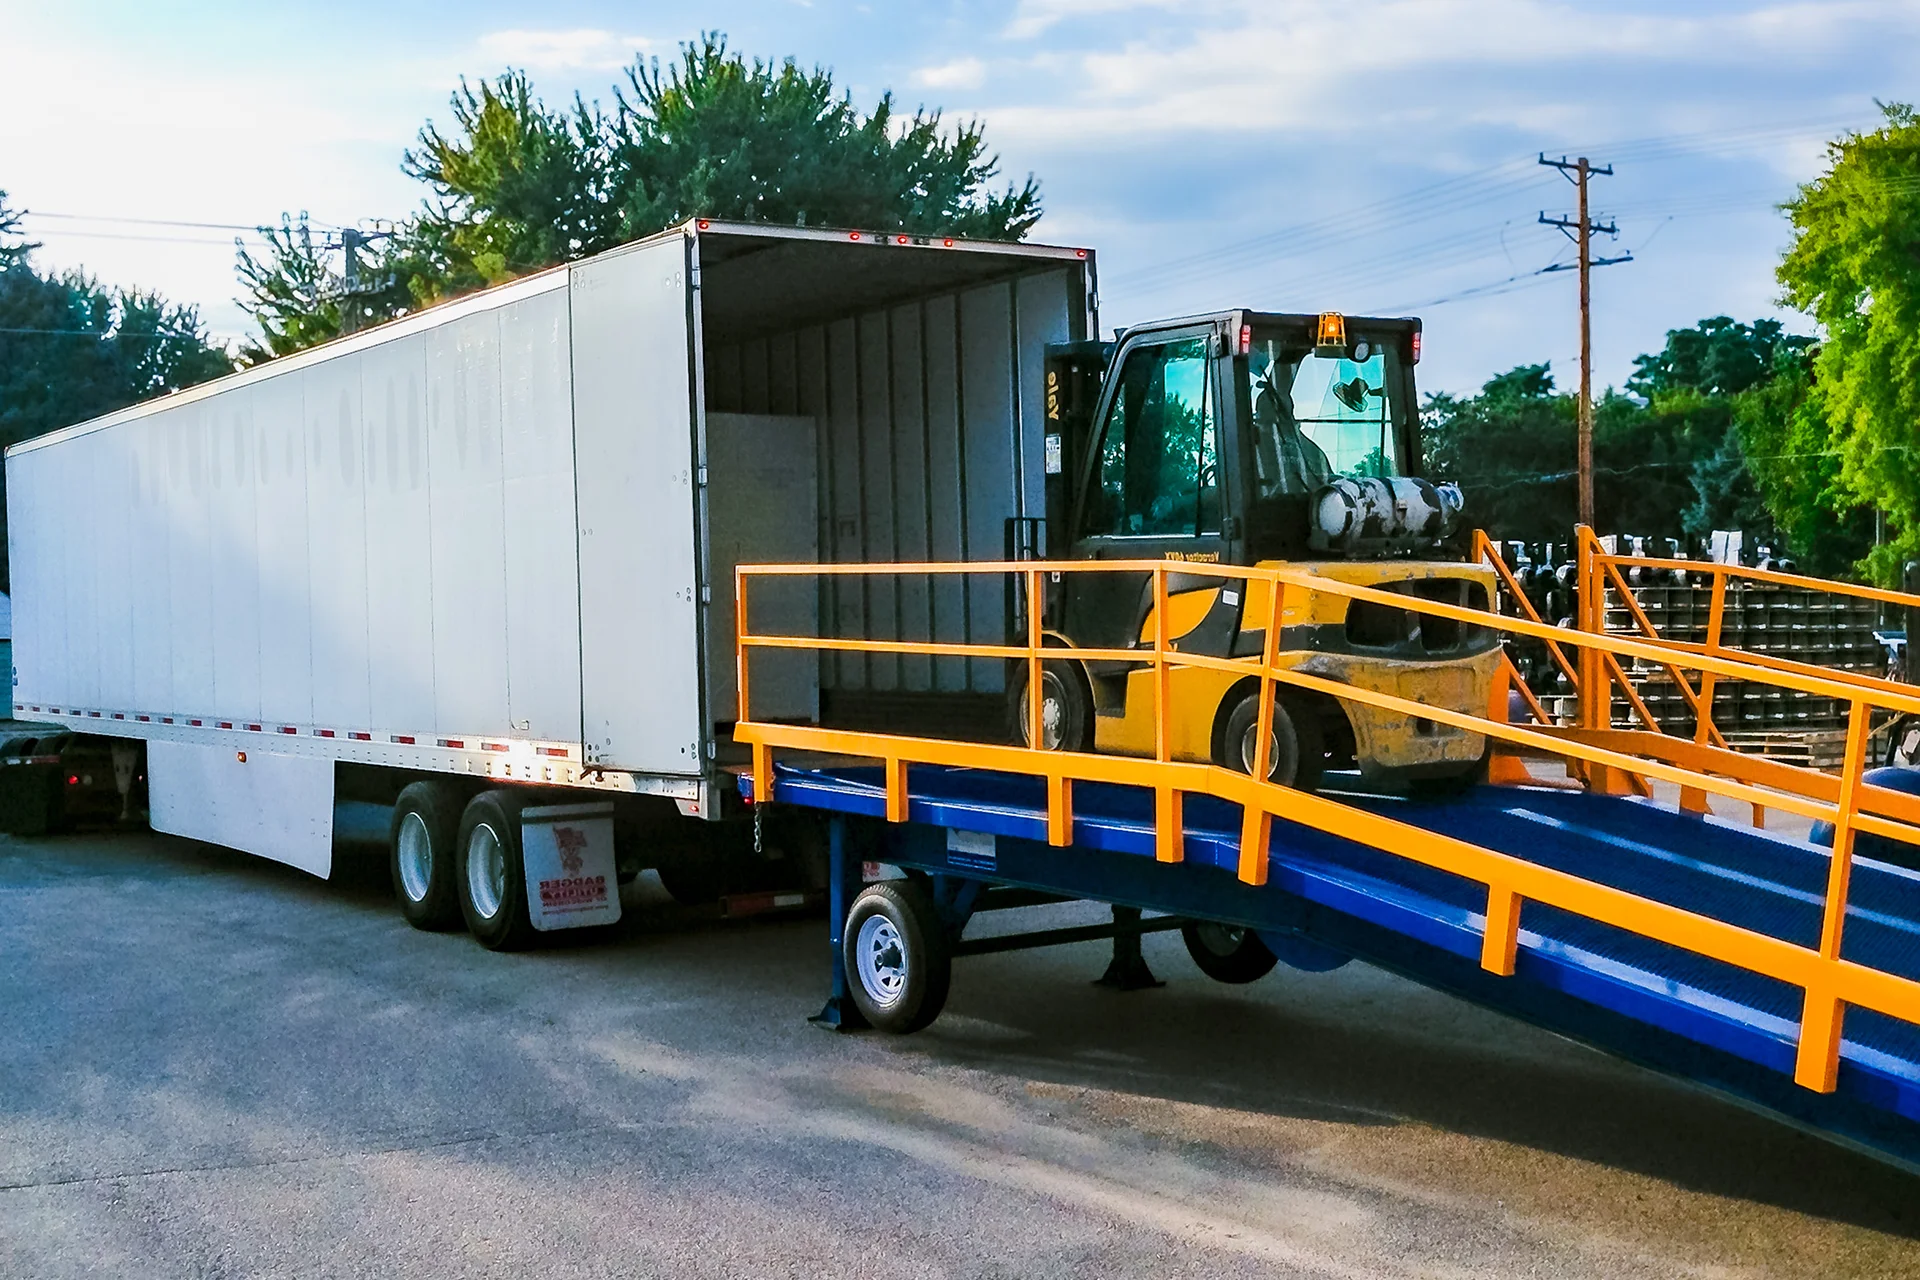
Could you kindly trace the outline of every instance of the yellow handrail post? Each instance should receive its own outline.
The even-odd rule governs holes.
[[[1832,989],[1830,976],[1839,962],[1849,889],[1858,791],[1863,774],[1870,719],[1868,704],[1857,698],[1850,703],[1848,733],[1823,912],[1819,954],[1821,960],[1820,977],[1807,985],[1795,1070],[1796,1083],[1818,1092],[1831,1093],[1836,1087],[1845,1006]]]
[[[750,721],[748,637],[747,576],[740,566],[735,566],[735,619],[737,686],[736,722],[745,723]],[[751,768],[753,780],[753,796],[756,804],[771,802],[773,785],[771,747],[757,739],[751,745]]]
[[[1167,613],[1169,605],[1167,568],[1164,562],[1155,568],[1153,583],[1154,596],[1155,728],[1156,759],[1163,763],[1171,760],[1169,717],[1171,701],[1171,675],[1168,654]],[[1181,862],[1184,855],[1183,793],[1172,785],[1156,785],[1156,860],[1163,863]]]
[[[1490,884],[1481,958],[1482,968],[1499,976],[1513,976],[1516,964],[1519,927],[1522,900],[1518,894],[1501,884]]]
[[[886,819],[892,823],[902,823],[907,820],[909,799],[907,785],[907,761],[898,757],[887,757],[884,761],[886,800]]]
[[[1605,579],[1599,539],[1588,525],[1576,527],[1578,602],[1577,629],[1589,636],[1605,636]],[[1588,731],[1603,731],[1611,728],[1612,673],[1620,668],[1613,654],[1583,640],[1580,651],[1580,679],[1578,693],[1581,726]],[[1590,764],[1585,771],[1589,789],[1604,794],[1622,794],[1633,788],[1631,783],[1616,770],[1606,765]],[[1634,700],[1631,687],[1627,685],[1630,702]]]
[[[1238,872],[1239,880],[1257,886],[1266,884],[1271,815],[1258,800],[1273,765],[1271,754],[1272,721],[1275,693],[1275,676],[1289,584],[1276,581],[1269,583],[1269,617],[1264,636],[1256,724],[1256,742],[1251,773],[1254,783],[1248,792],[1249,800],[1244,806]]]
[[[1042,644],[1044,625],[1044,602],[1041,570],[1029,568],[1025,573],[1027,592],[1027,614],[1029,745],[1037,749],[1045,750]],[[1072,781],[1057,769],[1047,773],[1047,821],[1049,842],[1056,847],[1071,844],[1072,820]],[[1063,751],[1069,745],[1062,741]]]
[[[1026,572],[1028,614],[1026,631],[1028,672],[1028,721],[1027,744],[1032,749],[1045,749],[1043,716],[1044,704],[1041,644],[1044,615],[1040,591],[1040,573],[1031,569]]]
[[[749,720],[748,644],[742,639],[747,636],[748,612],[746,598],[746,576],[737,565],[734,572],[735,605],[736,665],[737,700],[736,719],[743,722]]]
[[[1720,657],[1724,622],[1727,576],[1723,568],[1716,566],[1711,572],[1710,610],[1705,639],[1705,653]],[[1715,730],[1712,714],[1716,677],[1711,670],[1700,673],[1700,688],[1695,708],[1696,724],[1694,742],[1705,745]],[[1711,811],[1704,789],[1683,787],[1680,798],[1681,810],[1703,813]]]

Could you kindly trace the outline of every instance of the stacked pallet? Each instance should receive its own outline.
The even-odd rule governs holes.
[[[1876,603],[1806,588],[1734,581],[1727,587],[1720,642],[1726,649],[1781,657],[1837,671],[1885,674],[1885,650],[1874,634],[1879,622]],[[1713,721],[1732,747],[1819,768],[1837,764],[1846,731],[1846,707],[1842,701],[1760,683],[1720,680],[1713,691]],[[1707,640],[1712,592],[1707,582],[1674,582],[1669,574],[1666,581],[1631,585],[1634,601],[1663,639],[1700,644]],[[1663,729],[1690,735],[1694,728],[1694,711],[1669,671],[1656,662],[1636,658],[1627,670],[1630,683]],[[1641,635],[1641,627],[1616,588],[1608,586],[1604,617],[1610,634]],[[1616,690],[1611,719],[1619,727],[1638,726],[1639,720],[1628,700]]]

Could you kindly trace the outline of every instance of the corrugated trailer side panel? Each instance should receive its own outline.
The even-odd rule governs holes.
[[[365,526],[362,388],[363,355],[323,363],[301,372],[308,463],[306,522],[312,650],[311,712],[305,717],[291,717],[293,722],[358,727],[370,724],[367,562],[370,555]]]
[[[210,521],[214,673],[214,711],[224,718],[253,721],[261,716],[261,646],[260,573],[254,550],[258,537],[260,473],[264,455],[258,449],[253,409],[261,394],[260,388],[243,388],[208,402],[210,474],[214,496]]]
[[[577,556],[568,292],[555,290],[500,311],[503,496],[502,538],[506,564],[509,717],[516,733],[542,739],[577,741],[582,725],[580,650],[578,643],[581,584],[574,573],[563,571]],[[549,630],[565,638],[568,643],[547,643]]]
[[[305,425],[305,369],[288,369],[252,387],[261,458],[257,511],[255,560],[259,580],[261,696],[260,713],[264,719],[297,723],[310,723],[312,711],[312,664],[310,562]],[[180,715],[204,714],[191,698],[177,690],[173,708]],[[176,649],[182,637],[176,632]]]
[[[579,741],[579,649],[567,277],[558,273],[421,318],[371,340],[295,358],[15,450],[8,458],[11,551],[18,591],[15,702],[102,712],[101,730],[143,733],[112,723],[114,714],[276,728],[511,737]]]
[[[506,597],[502,530],[504,498],[501,451],[499,321],[491,309],[436,328],[426,334],[431,584],[435,646],[435,729],[442,734],[507,733]]]
[[[370,699],[375,711],[372,728],[382,737],[436,726],[434,605],[430,556],[432,511],[429,496],[426,391],[426,335],[418,334],[367,349],[362,358],[362,402],[377,463],[366,492],[368,617],[372,650],[377,656],[370,670]]]

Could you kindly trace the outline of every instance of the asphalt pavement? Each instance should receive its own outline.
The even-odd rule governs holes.
[[[330,883],[237,854],[146,833],[0,841],[0,1276],[971,1276],[1912,1276],[1920,1273],[1920,1180],[1683,1086],[1361,965],[1225,988],[1198,974],[1174,933],[1148,936],[1145,953],[1166,986],[1127,994],[1096,987],[1103,943],[961,960],[946,1015],[911,1038],[831,1034],[805,1023],[825,992],[825,920],[728,922],[662,905],[640,885],[614,938],[495,956],[458,934],[420,934],[396,914],[377,858],[349,857]]]

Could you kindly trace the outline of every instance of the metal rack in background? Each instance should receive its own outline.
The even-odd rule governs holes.
[[[1878,676],[1891,675],[1879,607],[1874,601],[1804,587],[1735,580],[1727,584],[1720,645],[1728,649],[1775,656],[1832,670]],[[1847,707],[1835,699],[1741,681],[1722,681],[1713,690],[1713,721],[1731,748],[1822,769],[1838,763],[1845,736]],[[1626,574],[1634,604],[1663,640],[1704,645],[1707,639],[1712,592],[1708,574],[1637,566]],[[1577,615],[1579,577],[1572,544],[1501,543],[1496,548],[1541,617],[1571,628]],[[1669,669],[1641,658],[1624,666],[1628,682],[1662,729],[1685,737],[1694,733],[1694,712]],[[1516,667],[1557,724],[1578,724],[1578,700],[1572,682],[1539,642],[1513,653]],[[1641,623],[1617,587],[1609,583],[1604,596],[1605,627],[1611,634],[1643,635]],[[1684,558],[1673,539],[1601,538],[1608,550],[1670,559]],[[1625,694],[1615,690],[1609,716],[1615,728],[1642,727]],[[1518,613],[1515,602],[1503,599],[1502,612]]]

